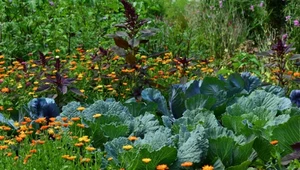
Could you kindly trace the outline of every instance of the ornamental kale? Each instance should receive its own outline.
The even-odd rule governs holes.
[[[300,106],[300,90],[292,90],[292,92],[290,94],[290,98],[292,102],[292,103],[296,104],[299,108]]]

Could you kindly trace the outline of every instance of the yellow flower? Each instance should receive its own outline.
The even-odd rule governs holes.
[[[133,146],[131,145],[127,145],[123,146],[124,151],[125,150],[129,150],[133,148]]]
[[[69,157],[69,155],[63,155],[63,156],[61,157],[65,159]]]
[[[191,162],[185,162],[180,165],[183,167],[190,167],[194,164]]]
[[[95,118],[97,118],[102,116],[102,115],[98,113],[92,116]]]
[[[75,157],[77,156],[69,156],[69,157],[65,159],[70,160],[71,160],[71,161],[77,158]]]
[[[91,159],[89,158],[83,158],[79,161],[81,162],[79,163],[90,162]]]
[[[81,142],[86,142],[86,143],[90,141],[90,139],[88,139],[88,136],[84,136],[78,139],[80,143]]]
[[[114,158],[110,157],[106,160],[110,161],[113,160],[113,159]]]
[[[83,128],[85,127],[84,124],[77,124],[78,127]]]
[[[96,149],[96,148],[88,146],[88,147],[85,148],[86,150],[91,151],[95,151]]]
[[[86,109],[83,107],[78,107],[77,109],[78,111],[82,111]]]
[[[152,160],[149,158],[144,158],[141,160],[145,163],[148,163]]]
[[[55,133],[53,129],[51,127],[49,130],[48,128],[48,133],[49,135],[53,135]]]
[[[202,170],[214,170],[214,167],[209,165],[206,165],[202,167]]]

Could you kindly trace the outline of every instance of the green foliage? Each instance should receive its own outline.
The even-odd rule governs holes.
[[[283,153],[283,155],[285,155],[292,152],[292,150],[291,145],[295,144],[295,143],[300,141],[300,136],[299,129],[298,131],[300,118],[299,116],[295,116],[285,123],[280,125],[276,128],[275,128],[273,132],[272,139],[277,140],[279,141],[278,146],[282,149]]]

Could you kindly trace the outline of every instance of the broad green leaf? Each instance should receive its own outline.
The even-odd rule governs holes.
[[[170,116],[170,113],[168,109],[166,99],[164,98],[159,90],[150,88],[147,88],[143,90],[141,95],[142,95],[143,100],[150,102],[152,102],[157,103],[158,107],[158,110],[166,116]]]
[[[278,96],[268,92],[261,90],[257,90],[253,92],[249,95],[250,96],[244,97],[244,96],[238,99],[238,101],[234,104],[226,108],[227,112],[228,113],[234,115],[240,115],[251,112],[254,109],[261,106],[265,107],[267,110],[274,111],[280,110],[281,111],[287,109],[291,107],[291,102],[288,98],[282,97],[278,97]]]
[[[252,161],[253,158],[251,156],[253,153],[254,152],[253,145],[255,139],[251,139],[253,140],[249,142],[242,145],[236,147],[233,152],[233,165],[237,165],[242,163],[247,160]]]
[[[165,146],[157,150],[153,151],[149,151],[147,148],[143,148],[139,150],[135,153],[137,155],[133,160],[131,156],[130,156],[126,159],[129,165],[126,169],[156,169],[156,166],[160,164],[165,164],[169,165],[173,163],[176,159],[177,155],[177,151],[175,147]],[[152,160],[147,164],[146,164],[141,160],[145,158],[149,158]]]
[[[221,92],[222,91],[226,90],[225,87],[226,83],[214,77],[205,77],[201,85],[200,90],[201,94],[203,94],[211,96],[215,96]]]
[[[105,136],[109,137],[110,140],[123,136],[127,136],[129,131],[128,125],[125,125],[121,124],[117,125],[116,123],[112,123],[110,124],[106,124],[101,126],[101,128]]]
[[[141,115],[133,120],[133,130],[132,135],[137,136],[143,136],[148,132],[154,132],[158,130],[160,126],[159,123],[159,122],[153,114],[147,113],[145,115]]]
[[[261,80],[257,77],[256,76],[252,76],[249,72],[243,72],[241,75],[241,76],[244,80],[244,84],[245,82],[244,86],[245,90],[247,90],[249,93],[253,91],[258,88],[261,84]]]
[[[278,146],[284,150],[284,155],[291,153],[293,151],[291,147],[291,145],[295,143],[300,141],[300,116],[295,116],[285,123],[280,125],[276,128],[274,129],[272,137],[273,140],[278,140]]]
[[[208,153],[208,157],[210,160],[214,160],[216,158],[220,158],[220,159],[225,166],[229,166],[232,165],[233,161],[233,151],[236,147],[236,143],[232,138],[228,137],[220,137],[216,139],[209,139],[209,146]]]
[[[155,113],[157,109],[157,104],[153,102],[144,103],[138,102],[133,102],[129,103],[125,103],[124,106],[126,106],[131,114],[135,117],[139,116],[145,113],[146,112],[150,112]]]
[[[149,145],[150,147],[150,151],[158,150],[163,147],[166,146],[170,146],[174,145],[174,143],[172,137],[171,130],[167,128],[161,126],[158,130],[153,132],[151,131],[150,131],[144,135],[144,138],[139,140],[135,141],[134,145],[139,147],[143,145]]]
[[[216,102],[216,99],[213,97],[200,94],[193,96],[189,98],[185,101],[185,107],[189,110],[194,110],[198,108],[202,108],[211,109]]]
[[[244,162],[238,165],[228,167],[228,168],[225,169],[227,170],[243,170],[241,169],[246,170],[248,168],[251,163],[251,161],[244,161]]]
[[[170,109],[174,117],[174,118],[178,118],[182,117],[183,112],[186,110],[185,105],[186,95],[185,97],[184,91],[180,88],[176,86],[172,86],[170,98],[169,103]]]
[[[107,157],[112,157],[114,162],[118,163],[119,161],[118,162],[118,157],[120,153],[124,152],[123,146],[131,144],[129,140],[128,139],[124,137],[119,137],[121,138],[116,138],[111,141],[105,143],[104,146],[105,150],[107,154]]]
[[[274,146],[272,146],[268,140],[263,137],[260,137],[256,138],[253,145],[253,149],[257,152],[259,158],[266,162],[269,161],[272,155],[272,152],[276,150],[274,150]]]
[[[206,157],[209,145],[208,140],[205,136],[205,132],[203,127],[198,125],[196,129],[189,133],[189,137],[188,137],[185,135],[182,136],[181,134],[179,137],[179,142],[180,140],[177,156],[177,161],[178,165],[184,162],[190,161],[194,163],[200,163],[200,161]]]
[[[261,87],[267,92],[269,92],[274,94],[280,97],[284,97],[286,93],[286,89],[280,87],[280,86],[269,85],[267,86]]]

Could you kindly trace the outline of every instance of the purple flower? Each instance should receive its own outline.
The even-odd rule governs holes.
[[[252,11],[254,11],[254,6],[252,4],[250,7],[251,12]]]
[[[282,40],[285,41],[287,40],[288,34],[283,34],[282,36]]]
[[[223,6],[223,1],[221,0],[219,2],[219,7],[222,8]]]
[[[259,5],[261,7],[263,7],[264,6],[264,2],[262,0]]]
[[[294,26],[300,26],[299,21],[298,20],[294,20]]]
[[[287,22],[288,21],[289,21],[291,17],[292,16],[287,16],[285,17]]]

